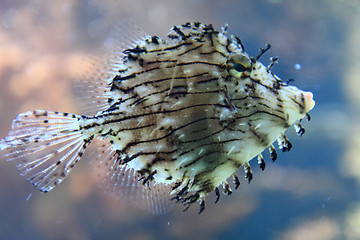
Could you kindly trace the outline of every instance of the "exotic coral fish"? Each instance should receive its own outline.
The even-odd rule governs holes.
[[[162,212],[162,204],[171,198],[188,206],[195,202],[200,202],[200,213],[205,209],[205,197],[214,190],[219,200],[219,186],[222,186],[225,194],[233,192],[226,179],[232,177],[236,188],[241,184],[235,173],[240,167],[244,167],[246,179],[250,182],[253,176],[248,162],[256,156],[261,169],[266,167],[261,153],[268,147],[273,162],[277,156],[273,143],[276,139],[282,152],[290,150],[291,144],[283,132],[292,125],[301,136],[305,129],[299,124],[303,117],[310,119],[308,113],[315,105],[312,93],[303,91],[284,82],[270,71],[275,60],[267,67],[258,61],[262,54],[269,49],[269,44],[255,59],[247,54],[239,37],[226,37],[226,26],[220,33],[211,26],[195,22],[173,27],[166,40],[153,36],[140,37],[125,50],[115,46],[107,65],[101,68],[93,78],[100,78],[100,82],[91,88],[94,96],[88,103],[100,105],[95,115],[80,115],[40,110],[26,112],[18,115],[13,122],[9,135],[0,142],[0,149],[8,160],[15,162],[20,173],[43,192],[48,192],[61,182],[81,158],[87,147],[96,141],[98,145],[98,159],[99,173],[105,180],[109,192],[117,192],[125,198],[132,194],[148,199],[154,211]],[[112,77],[101,79],[108,68]]]

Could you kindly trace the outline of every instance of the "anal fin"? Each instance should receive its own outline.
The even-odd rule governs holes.
[[[126,156],[118,154],[112,147],[110,142],[106,142],[106,140],[102,140],[96,139],[97,146],[96,165],[95,170],[100,182],[100,186],[106,193],[127,204],[129,204],[143,208],[147,208],[151,214],[158,215],[166,214],[168,212],[172,209],[173,204],[170,193],[172,189],[170,185],[162,183],[156,183],[150,180],[144,184],[139,173],[123,162]]]

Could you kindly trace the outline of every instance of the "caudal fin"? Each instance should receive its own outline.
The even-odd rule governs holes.
[[[79,128],[79,121],[81,117],[73,114],[37,110],[32,112],[31,111],[20,114],[13,120],[12,129],[7,137],[0,141],[0,147],[1,155],[9,161],[14,161],[21,175],[25,176],[31,183],[42,191],[46,192],[52,189],[62,181],[81,157],[86,147],[90,142],[92,137],[83,136]]]

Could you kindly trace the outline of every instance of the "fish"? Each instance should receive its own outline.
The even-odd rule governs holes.
[[[236,36],[227,37],[227,25],[218,31],[211,25],[198,22],[189,22],[171,28],[166,39],[141,33],[130,28],[126,30],[121,29],[110,39],[114,46],[102,63],[95,64],[91,76],[84,76],[90,94],[84,102],[95,113],[81,115],[63,112],[36,110],[19,114],[13,121],[9,134],[0,141],[0,148],[2,157],[15,163],[18,170],[24,177],[42,192],[48,192],[63,181],[91,145],[95,145],[98,173],[104,180],[104,188],[122,198],[132,199],[141,198],[146,200],[153,212],[164,213],[172,202],[183,204],[186,211],[194,202],[200,205],[199,214],[205,210],[205,197],[214,191],[218,203],[221,187],[226,196],[233,192],[228,180],[232,181],[236,190],[241,183],[236,173],[239,168],[244,167],[245,179],[250,183],[253,177],[249,161],[256,158],[261,170],[266,168],[263,151],[269,150],[272,161],[276,161],[277,153],[273,143],[277,141],[279,149],[285,152],[290,150],[292,145],[284,132],[292,125],[300,136],[306,131],[300,122],[305,118],[310,120],[309,112],[315,105],[312,92],[301,90],[282,80],[270,70],[277,61],[275,57],[267,67],[258,60],[271,48],[269,44],[255,57],[248,55],[240,38]],[[138,39],[129,39],[132,34]],[[121,31],[130,33],[124,35]]]

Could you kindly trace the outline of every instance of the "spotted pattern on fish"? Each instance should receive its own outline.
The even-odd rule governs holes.
[[[211,26],[195,22],[173,27],[166,41],[154,35],[147,38],[136,45],[123,51],[122,60],[116,64],[116,71],[108,81],[108,90],[105,94],[107,107],[100,111],[94,116],[69,114],[45,111],[37,111],[21,114],[14,120],[11,133],[0,144],[2,150],[9,149],[16,150],[5,155],[9,159],[19,161],[18,170],[43,191],[48,191],[62,181],[70,170],[81,157],[86,147],[96,138],[111,146],[107,154],[110,160],[109,178],[121,182],[120,172],[132,170],[135,179],[142,180],[143,188],[147,188],[150,183],[160,183],[171,188],[166,188],[168,197],[189,206],[195,202],[200,201],[200,213],[205,207],[204,197],[214,190],[218,198],[220,184],[224,189],[224,193],[230,195],[232,191],[226,179],[232,176],[236,188],[241,184],[234,171],[244,166],[246,180],[250,182],[253,178],[249,161],[257,156],[260,169],[265,170],[265,162],[261,154],[268,147],[273,162],[277,155],[272,143],[277,140],[282,151],[289,151],[292,145],[283,133],[289,126],[294,125],[300,135],[305,131],[298,121],[305,117],[315,104],[311,92],[304,92],[285,83],[270,71],[272,64],[267,67],[257,60],[269,47],[262,50],[258,57],[254,58],[245,53],[243,45],[238,37],[227,38],[225,28],[221,33]]]

